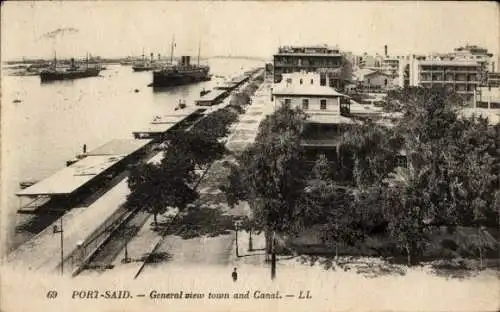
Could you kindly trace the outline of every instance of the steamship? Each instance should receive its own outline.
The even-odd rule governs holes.
[[[57,61],[54,61],[53,67],[40,71],[40,77],[42,82],[54,81],[59,80],[66,80],[98,76],[101,70],[101,67],[97,65],[89,68],[88,59],[85,67],[80,66],[76,64],[74,58],[71,58],[71,62],[69,67],[65,68],[57,68]]]
[[[180,85],[188,84],[197,82],[210,80],[210,67],[206,65],[194,65],[190,64],[190,56],[182,56],[180,64],[172,65],[163,68],[159,70],[155,70],[153,73],[153,87],[162,87]]]

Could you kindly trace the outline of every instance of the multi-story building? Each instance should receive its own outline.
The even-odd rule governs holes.
[[[422,60],[412,59],[410,63],[408,80],[410,86],[415,86],[432,87],[436,86],[443,87],[449,91],[454,91],[463,98],[466,103],[473,104],[474,93],[480,82],[481,65],[474,61],[462,60],[445,61],[441,60]]]
[[[493,87],[492,85],[487,87],[481,87],[476,90],[476,94],[474,106],[477,108],[485,108],[493,111],[500,116],[500,86]]]
[[[396,78],[398,75],[400,61],[401,60],[395,57],[388,57],[388,56],[382,59],[382,66],[381,70],[385,73],[389,75],[393,78]]]
[[[273,100],[277,108],[282,105],[286,105],[292,108],[299,108],[305,112],[308,116],[303,129],[301,144],[306,149],[309,160],[314,161],[320,153],[325,154],[330,161],[337,162],[338,151],[338,147],[343,131],[357,122],[350,118],[350,98],[347,96],[336,91],[331,87],[326,84],[320,84],[320,75],[316,73],[299,72],[301,73],[283,74],[283,80],[274,86],[272,92]]]
[[[320,46],[294,46],[280,47],[277,54],[274,55],[274,78],[275,82],[281,82],[283,74],[302,71],[309,72],[317,72],[322,74],[324,80],[328,79],[330,86],[342,91],[345,84],[351,80],[352,72],[352,68],[350,63],[343,53],[337,48],[328,47],[326,44]]]
[[[500,72],[489,72],[487,76],[487,86],[490,87],[500,87]]]

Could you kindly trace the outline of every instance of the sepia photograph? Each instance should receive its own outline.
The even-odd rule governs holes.
[[[497,2],[344,1],[6,1],[1,4],[0,257],[0,311],[496,311],[500,311],[500,10]]]

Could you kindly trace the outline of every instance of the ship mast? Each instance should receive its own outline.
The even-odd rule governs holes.
[[[201,39],[199,41],[198,47],[198,51],[197,64],[199,67],[200,59],[200,53]]]
[[[170,63],[173,64],[173,56],[175,44],[175,35],[174,35],[172,40],[171,47],[171,52]]]

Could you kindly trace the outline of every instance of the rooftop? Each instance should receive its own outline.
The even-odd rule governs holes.
[[[57,172],[51,176],[15,194],[19,196],[58,195],[69,195],[85,184],[99,175],[124,158],[124,156],[108,155],[100,155],[96,156],[88,156],[70,166],[63,169]]]
[[[185,107],[184,109],[176,110],[178,111],[171,112],[167,115],[160,116],[158,115],[154,117],[152,122],[150,123],[153,124],[170,124],[179,122],[199,109],[199,108],[192,106],[190,107]]]
[[[481,108],[466,108],[460,111],[459,110],[460,115],[465,118],[470,118],[473,116],[478,117],[480,116],[484,118],[487,118],[490,125],[496,125],[500,124],[500,117],[499,113],[496,113],[490,110]]]
[[[217,90],[212,90],[212,91],[202,96],[197,100],[200,101],[213,101],[215,100],[222,95],[226,93],[226,91],[224,90],[215,89]]]
[[[336,91],[331,87],[327,86],[313,85],[305,83],[305,84],[300,85],[291,84],[283,86],[280,86],[273,90],[273,95],[285,95],[308,96],[329,97],[349,97]]]
[[[466,60],[461,59],[457,60],[450,61],[452,60],[422,60],[418,63],[421,65],[431,65],[450,66],[479,66],[478,62]]]
[[[143,128],[133,132],[136,133],[163,133],[167,131],[176,125],[176,123],[151,123],[150,125]]]
[[[115,139],[87,153],[88,156],[111,155],[122,155],[126,156],[138,150],[143,147],[147,144],[151,142],[151,140],[126,139],[125,139]]]
[[[358,122],[353,119],[338,114],[318,113],[309,113],[309,115],[306,121],[306,123],[327,124],[357,124]]]

